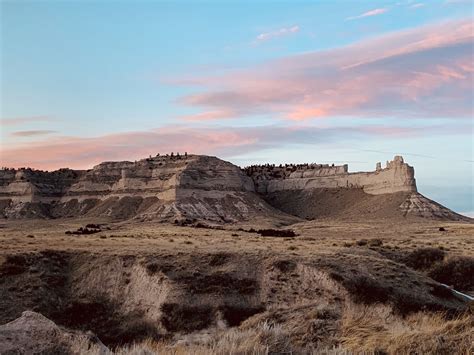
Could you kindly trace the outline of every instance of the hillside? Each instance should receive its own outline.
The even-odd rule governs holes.
[[[417,219],[422,218],[427,219],[453,221],[471,221],[468,217],[458,214],[447,208],[425,197],[417,192],[397,192],[392,194],[374,195],[367,194],[361,189],[327,188],[321,189],[289,190],[274,192],[265,195],[265,200],[272,206],[283,211],[301,218],[310,219],[333,218],[344,220],[404,219]]]

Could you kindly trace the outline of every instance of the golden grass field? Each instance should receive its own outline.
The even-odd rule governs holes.
[[[400,354],[423,353],[472,353],[474,319],[468,303],[454,296],[430,277],[460,258],[472,262],[474,255],[474,224],[432,221],[347,221],[323,220],[301,222],[290,227],[298,235],[293,238],[265,237],[247,231],[265,224],[229,225],[226,229],[185,227],[162,223],[73,219],[5,221],[0,226],[0,271],[2,275],[0,304],[2,324],[17,318],[26,309],[37,311],[65,328],[94,332],[114,353],[227,354],[307,353],[324,354],[375,353]],[[473,296],[472,276],[461,272],[453,280],[456,289]],[[74,230],[89,223],[103,223],[102,232],[88,235],[67,235],[65,231]]]

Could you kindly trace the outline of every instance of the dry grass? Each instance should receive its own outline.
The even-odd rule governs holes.
[[[265,322],[255,328],[242,330],[237,328],[232,328],[225,331],[217,332],[211,336],[204,334],[201,336],[188,337],[171,344],[160,342],[147,341],[143,343],[118,349],[114,353],[118,355],[133,354],[137,355],[154,354],[168,354],[179,355],[183,354],[208,355],[243,354],[264,355],[272,353],[287,354],[294,353],[295,349],[292,348],[290,339],[288,335],[281,326],[269,324]]]
[[[474,350],[474,316],[466,314],[454,319],[447,319],[440,313],[418,313],[402,318],[394,315],[392,309],[387,306],[366,306],[350,304],[345,309],[342,321],[341,345],[348,350],[367,353],[381,352],[391,354],[472,354]]]
[[[250,329],[233,328],[219,331],[213,334],[195,334],[170,343],[147,341],[127,347],[117,349],[113,354],[120,355],[130,354],[141,355],[171,354],[176,355],[192,354],[203,355],[246,354],[250,355],[283,354],[325,354],[329,355],[364,354],[472,354],[474,350],[474,338],[473,334],[474,320],[473,315],[466,314],[455,319],[448,320],[441,314],[416,313],[406,318],[402,318],[394,315],[390,307],[381,305],[368,307],[350,303],[345,306],[341,327],[340,344],[334,347],[309,348],[305,349],[298,348],[292,345],[291,329],[286,329],[280,325],[273,325],[266,322]]]
[[[13,255],[40,254],[47,250],[75,256],[70,261],[74,267],[69,270],[75,293],[87,298],[107,290],[107,298],[120,303],[117,312],[141,309],[147,304],[146,320],[157,325],[162,316],[160,305],[166,299],[189,299],[194,305],[207,296],[194,291],[191,298],[188,285],[199,291],[202,285],[194,287],[193,280],[207,280],[211,276],[227,274],[243,279],[266,275],[260,294],[268,312],[283,314],[283,319],[265,323],[262,318],[249,327],[206,330],[183,337],[180,332],[173,332],[174,341],[163,343],[149,341],[117,350],[118,354],[259,354],[290,351],[294,353],[341,354],[382,351],[390,354],[419,353],[472,353],[473,331],[472,314],[449,320],[436,313],[416,313],[403,318],[395,315],[389,306],[344,305],[351,291],[326,273],[332,270],[357,281],[355,276],[365,275],[396,290],[406,287],[408,296],[417,296],[428,287],[422,274],[442,266],[456,289],[472,292],[471,284],[465,285],[466,280],[472,280],[471,263],[449,262],[453,260],[471,260],[474,255],[473,224],[445,223],[446,232],[439,232],[439,222],[392,224],[363,222],[313,221],[294,225],[297,238],[264,238],[253,233],[240,232],[236,237],[235,229],[223,230],[183,227],[149,223],[110,223],[111,230],[92,235],[68,237],[63,234],[65,230],[76,229],[85,223],[81,220],[55,221],[6,221],[0,229],[0,264],[12,280],[18,272],[17,290],[9,293],[15,307],[25,307],[35,291],[41,301],[52,294],[45,276],[62,276],[63,269],[49,261],[47,274],[30,272],[40,264],[28,266],[21,260],[11,259]],[[413,251],[429,247],[446,250],[444,260],[427,258],[426,266],[416,271],[399,264]],[[330,335],[336,342],[323,344],[317,349],[299,349],[295,333],[308,335],[309,340],[303,346],[313,341],[315,333],[323,343]],[[331,317],[318,318],[314,310],[324,302],[336,308]],[[230,288],[209,289],[223,302],[229,300]],[[463,282],[463,289],[454,282],[453,275]],[[123,264],[132,257],[138,259],[133,265]],[[118,320],[120,326],[129,329],[128,323]],[[367,243],[356,245],[354,241],[366,239]],[[265,261],[276,270],[268,272]],[[34,233],[35,238],[26,238],[27,233]],[[169,265],[170,270],[159,272]]]

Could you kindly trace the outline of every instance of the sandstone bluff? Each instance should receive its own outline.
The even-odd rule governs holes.
[[[381,163],[376,163],[376,170],[371,172],[349,172],[348,165],[309,164],[259,165],[241,168],[215,157],[199,155],[170,155],[166,154],[131,162],[104,162],[88,170],[61,169],[53,172],[40,171],[28,168],[17,169],[1,169],[0,174],[0,215],[6,218],[53,218],[87,216],[105,216],[117,219],[157,220],[174,222],[203,220],[224,223],[244,221],[261,217],[277,220],[284,224],[303,218],[312,219],[329,217],[346,218],[428,218],[452,220],[470,220],[418,194],[413,167],[404,162],[402,156],[397,156],[382,169]]]

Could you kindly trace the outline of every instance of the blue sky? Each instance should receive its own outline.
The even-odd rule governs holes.
[[[187,151],[216,155],[241,165],[259,162],[349,162],[350,171],[373,170],[375,162],[389,160],[396,153],[403,153],[407,162],[414,166],[420,191],[460,212],[474,212],[472,120],[473,3],[469,1],[400,1],[243,1],[235,2],[173,1],[2,1],[1,6],[1,165],[54,169],[63,166],[87,168],[103,160],[135,159],[161,151]]]

